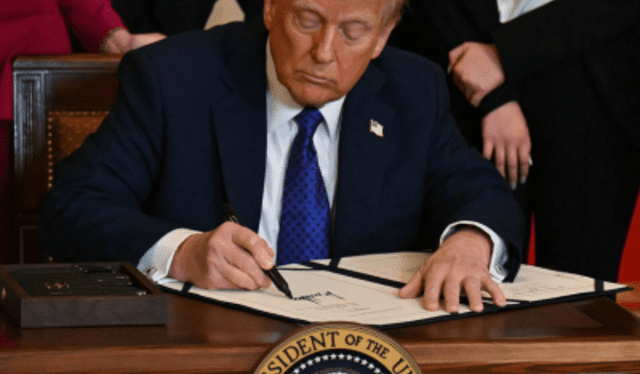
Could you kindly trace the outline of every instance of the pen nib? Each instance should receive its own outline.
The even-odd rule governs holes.
[[[282,291],[288,298],[293,300],[293,297],[291,291],[287,288],[288,289],[283,289]]]

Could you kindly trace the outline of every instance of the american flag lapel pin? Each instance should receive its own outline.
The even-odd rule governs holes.
[[[383,125],[382,125],[378,122],[372,119],[370,119],[370,132],[376,135],[381,138],[384,137],[383,132]]]

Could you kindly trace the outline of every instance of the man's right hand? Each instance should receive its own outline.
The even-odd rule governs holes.
[[[242,289],[255,290],[268,287],[271,282],[261,269],[269,269],[274,266],[274,253],[265,240],[256,233],[249,229],[232,222],[225,222],[216,229],[212,231],[190,236],[181,244],[175,254],[169,270],[169,276],[180,281],[189,282],[198,287],[210,289]]]

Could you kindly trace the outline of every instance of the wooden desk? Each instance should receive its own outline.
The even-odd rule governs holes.
[[[640,281],[634,281],[626,283],[634,290],[625,292],[618,293],[616,299],[617,303],[621,305],[635,314],[640,317]]]
[[[296,325],[266,317],[171,295],[169,325],[163,326],[32,329],[20,329],[0,310],[0,373],[66,373],[107,371],[111,373],[161,373],[178,372],[201,373],[250,373],[263,354],[270,350],[278,340],[297,329]],[[402,344],[416,360],[424,372],[472,373],[509,372],[633,372],[640,371],[640,319],[608,299],[599,298],[580,302],[557,304],[411,327],[387,330],[387,334]]]

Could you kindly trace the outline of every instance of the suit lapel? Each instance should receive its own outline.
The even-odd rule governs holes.
[[[352,238],[366,238],[370,227],[370,222],[374,219],[381,192],[389,140],[393,138],[393,127],[394,111],[381,99],[379,92],[384,81],[384,74],[371,63],[364,75],[348,95],[343,108],[338,163],[338,178],[335,203],[334,202],[335,214],[332,256],[340,256],[345,255],[344,249],[366,246],[368,243],[354,243]],[[372,119],[382,125],[382,136],[374,134],[370,130]]]
[[[251,34],[256,37],[241,41],[237,44],[245,47],[237,48],[224,68],[221,75],[228,91],[216,93],[215,98],[211,105],[212,122],[215,128],[216,142],[219,148],[219,156],[227,201],[243,220],[246,226],[257,232],[260,213],[265,171],[266,149],[266,82],[265,61],[266,29]]]

